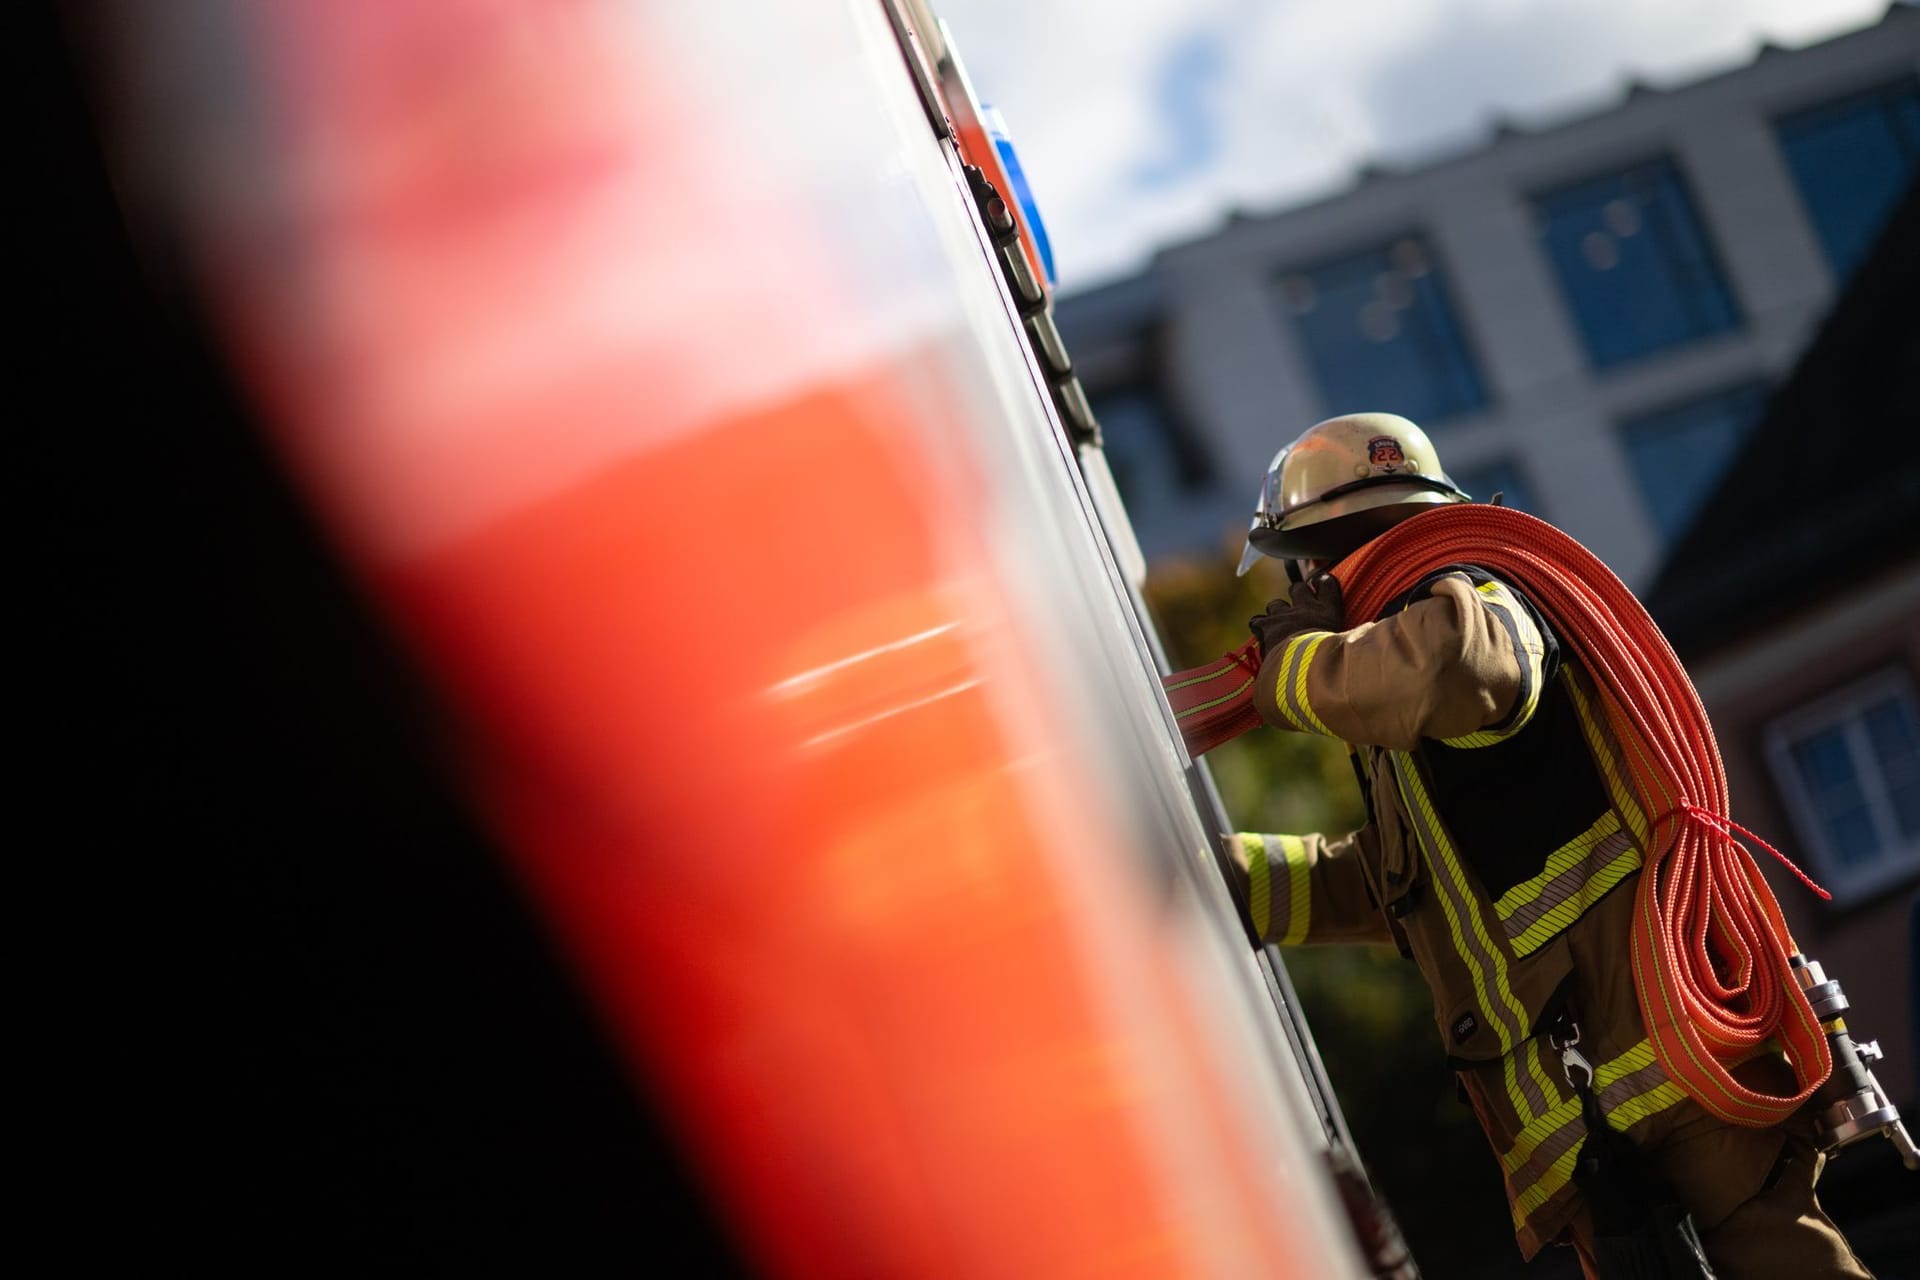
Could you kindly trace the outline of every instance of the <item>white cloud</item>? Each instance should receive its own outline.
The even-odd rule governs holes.
[[[1139,266],[1159,245],[1205,232],[1234,207],[1268,209],[1330,189],[1368,159],[1403,161],[1477,136],[1493,118],[1551,119],[1604,103],[1630,78],[1676,84],[1746,60],[1762,40],[1799,45],[1878,20],[1884,0],[1419,0],[981,0],[935,0],[981,92],[1005,112],[1049,226],[1065,288],[1083,286]]]

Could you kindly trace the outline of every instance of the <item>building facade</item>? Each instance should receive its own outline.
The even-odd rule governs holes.
[[[1244,529],[1261,474],[1276,448],[1313,421],[1348,410],[1396,411],[1427,426],[1452,474],[1478,498],[1497,490],[1576,535],[1635,587],[1647,585],[1744,439],[1920,168],[1920,11],[1895,3],[1875,26],[1801,50],[1764,49],[1743,67],[1678,88],[1633,87],[1610,109],[1546,128],[1501,128],[1474,150],[1404,171],[1367,173],[1345,193],[1267,216],[1234,219],[1211,235],[1162,251],[1144,273],[1061,301],[1059,318],[1104,428],[1109,458],[1149,555],[1210,550]]]
[[[1822,900],[1761,856],[1798,944],[1842,981],[1853,1004],[1849,1026],[1888,1049],[1880,1080],[1914,1122],[1920,1097],[1920,1026],[1916,1022],[1920,865],[1920,452],[1886,446],[1920,424],[1920,190],[1904,201],[1685,535],[1642,598],[1684,661],[1714,722],[1738,819],[1787,852],[1832,895]]]

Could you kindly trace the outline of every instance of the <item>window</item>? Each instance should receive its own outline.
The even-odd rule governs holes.
[[[1179,429],[1162,392],[1151,384],[1137,384],[1093,394],[1089,399],[1101,429],[1107,462],[1125,501],[1138,518],[1147,519],[1170,508],[1182,495],[1202,489],[1212,480],[1212,467],[1204,451],[1189,434]]]
[[[1450,473],[1455,482],[1476,501],[1490,501],[1496,492],[1504,495],[1501,505],[1539,515],[1541,511],[1531,486],[1515,462],[1509,459],[1502,459]]]
[[[1756,383],[1735,387],[1626,421],[1622,429],[1630,460],[1647,507],[1663,537],[1670,543],[1683,535],[1765,410],[1767,387]]]
[[[1858,902],[1920,873],[1920,725],[1911,678],[1904,671],[1889,670],[1819,700],[1778,720],[1767,731],[1767,748],[1773,773],[1820,879],[1839,903]]]
[[[1610,367],[1737,327],[1739,321],[1734,303],[1678,170],[1670,160],[1662,159],[1535,197],[1536,227],[1595,368]]]
[[[1283,275],[1276,284],[1281,305],[1292,317],[1328,413],[1383,411],[1398,413],[1426,425],[1481,407],[1486,401],[1481,380],[1452,307],[1438,266],[1422,238],[1406,235],[1384,246]]]
[[[1920,166],[1920,80],[1905,80],[1787,116],[1777,121],[1777,135],[1812,224],[1836,275],[1844,281],[1866,255]]]

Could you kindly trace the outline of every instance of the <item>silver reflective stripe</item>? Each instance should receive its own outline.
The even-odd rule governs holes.
[[[1529,954],[1573,924],[1608,891],[1642,864],[1630,834],[1617,828],[1593,845],[1585,856],[1538,887],[1537,896],[1514,907],[1503,916],[1502,924],[1518,955]]]
[[[1507,1068],[1516,1078],[1518,1086],[1529,1107],[1521,1113],[1522,1122],[1529,1121],[1548,1110],[1550,1103],[1534,1073],[1534,1051],[1529,1047],[1538,1041],[1523,1042],[1513,1054],[1509,1055],[1511,1066]]]

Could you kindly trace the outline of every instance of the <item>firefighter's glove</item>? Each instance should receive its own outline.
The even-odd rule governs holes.
[[[1294,636],[1309,631],[1340,631],[1343,623],[1343,601],[1339,582],[1331,573],[1323,573],[1294,586],[1291,599],[1277,598],[1268,604],[1264,612],[1249,620],[1250,630],[1259,641],[1263,655],[1272,653]]]

